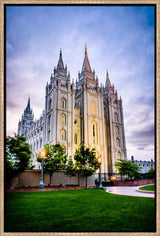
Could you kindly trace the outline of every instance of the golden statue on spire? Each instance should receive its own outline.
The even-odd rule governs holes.
[[[85,42],[85,51],[87,51],[87,47]]]

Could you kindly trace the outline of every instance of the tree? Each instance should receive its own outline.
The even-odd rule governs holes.
[[[149,177],[150,178],[155,178],[155,170],[152,166],[149,171],[148,169],[147,175],[148,173]]]
[[[141,167],[140,167],[135,163],[131,161],[127,160],[123,160],[121,159],[117,161],[116,160],[115,166],[121,176],[121,180],[122,178],[122,176],[127,175],[131,178],[134,177],[135,177],[140,174]]]
[[[131,161],[130,162],[130,167],[128,171],[128,175],[132,180],[132,177],[136,178],[139,177],[140,173],[142,168],[140,167],[135,163]]]
[[[70,176],[76,176],[76,170],[71,156],[70,156],[66,165],[65,170],[66,170],[65,175],[72,177]]]
[[[18,173],[23,171],[27,169],[33,169],[33,165],[31,163],[31,157],[32,151],[31,153],[30,147],[28,143],[26,143],[26,140],[24,136],[20,136],[15,134],[15,137],[7,137],[6,140],[6,153],[5,160],[6,176],[9,181],[11,178],[12,177]]]
[[[64,148],[60,145],[59,144],[51,145],[47,144],[45,145],[44,146],[45,151],[44,166],[44,171],[48,173],[50,176],[50,183],[51,185],[51,180],[52,176],[55,171],[65,169],[66,160],[66,156]],[[37,159],[37,161],[41,162],[42,160],[39,152],[39,155]]]
[[[75,167],[81,175],[86,177],[86,188],[87,186],[87,177],[92,175],[99,167],[98,159],[96,157],[95,153],[95,149],[89,150],[91,149],[87,148],[83,145],[78,149],[77,149],[75,153],[74,158],[76,162],[75,163]]]

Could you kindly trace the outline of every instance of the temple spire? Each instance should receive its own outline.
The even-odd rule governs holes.
[[[92,73],[91,67],[89,61],[87,51],[87,47],[85,43],[85,55],[83,64],[82,68],[82,72],[91,72]]]
[[[58,67],[62,69],[64,69],[64,66],[62,56],[62,50],[60,48],[60,54],[58,63]]]
[[[111,86],[110,77],[109,79],[108,69],[107,71],[106,80],[105,87],[109,89]]]
[[[30,98],[29,96],[27,105],[26,110],[28,112],[30,112]]]

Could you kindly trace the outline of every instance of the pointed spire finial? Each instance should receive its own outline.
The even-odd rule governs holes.
[[[85,42],[85,53],[87,51],[87,47]]]

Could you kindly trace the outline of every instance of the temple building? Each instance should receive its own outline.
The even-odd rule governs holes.
[[[38,120],[34,120],[34,116],[30,104],[30,99],[29,97],[27,106],[18,124],[18,134],[25,136],[28,143],[30,144],[33,154],[32,158],[35,168],[40,168],[40,165],[37,161],[37,157],[40,150],[43,149],[43,145],[47,143],[52,144],[56,144],[58,143],[63,146],[69,156],[73,156],[77,148],[83,144],[90,148],[95,148],[97,157],[101,156],[102,170],[103,173],[111,173],[115,172],[114,162],[118,159],[127,159],[125,137],[122,102],[121,97],[119,99],[117,92],[111,83],[108,72],[106,74],[106,81],[105,85],[99,85],[99,81],[97,76],[95,76],[95,71],[91,69],[90,63],[88,57],[87,47],[85,45],[85,54],[81,72],[78,73],[78,80],[75,82],[70,80],[70,74],[64,65],[62,57],[62,52],[60,49],[60,53],[58,63],[51,75],[49,83],[47,83],[45,91],[45,107],[42,114]]]

